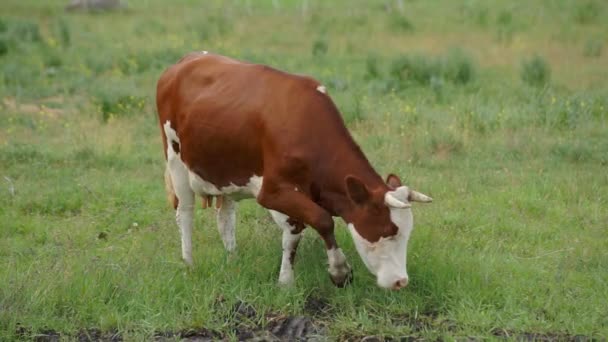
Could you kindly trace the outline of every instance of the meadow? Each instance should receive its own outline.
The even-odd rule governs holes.
[[[469,1],[260,0],[198,1],[131,0],[127,9],[111,12],[64,12],[66,1],[4,0],[0,3],[0,340],[178,340],[182,338],[242,339],[274,332],[287,340],[295,335],[283,325],[297,321],[320,340],[423,339],[433,340],[509,338],[563,340],[608,337],[608,3],[599,0]],[[312,229],[306,230],[295,261],[296,286],[281,289],[277,284],[281,253],[281,234],[267,212],[252,200],[240,202],[237,217],[237,255],[225,254],[212,209],[197,209],[193,240],[195,265],[191,270],[181,262],[179,232],[163,189],[164,162],[155,106],[155,86],[160,73],[184,54],[201,49],[312,76],[325,84],[353,135],[380,174],[397,173],[410,186],[435,198],[431,205],[414,205],[415,228],[408,249],[409,286],[399,292],[382,290],[364,267],[342,222],[337,219],[337,238],[355,271],[355,283],[343,289],[335,288],[327,277],[324,245]]]

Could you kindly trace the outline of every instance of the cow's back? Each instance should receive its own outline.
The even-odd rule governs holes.
[[[293,164],[291,159],[298,159],[305,164],[318,163],[319,152],[327,149],[329,139],[338,135],[345,135],[350,140],[337,109],[326,94],[317,90],[319,83],[311,78],[289,74],[261,65],[240,62],[226,57],[210,54],[199,53],[188,55],[165,71],[158,82],[157,91],[157,102],[161,127],[168,121],[180,139],[179,146],[181,157],[189,169],[204,179],[218,186],[245,185],[253,175],[263,176],[265,167],[280,167],[283,162]],[[166,137],[162,136],[167,149]]]

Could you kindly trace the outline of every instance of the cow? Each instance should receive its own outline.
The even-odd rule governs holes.
[[[289,285],[294,282],[293,263],[303,228],[313,226],[324,242],[329,264],[328,269],[331,280],[339,288],[352,281],[352,269],[335,238],[333,217],[341,217],[346,223],[359,255],[382,289],[399,289],[407,286],[406,251],[413,224],[411,202],[432,202],[431,198],[402,184],[398,176],[390,174],[385,181],[374,169],[347,129],[340,113],[324,86],[311,77],[292,74],[263,65],[250,63],[203,51],[189,54],[164,71],[157,84],[157,107],[166,161],[165,179],[168,192],[176,212],[176,221],[181,233],[182,257],[187,265],[193,264],[191,238],[196,194],[204,198],[204,205],[210,204],[212,197],[218,197],[217,224],[225,249],[230,252],[236,249],[235,234],[236,201],[245,198],[253,198],[268,211],[282,231],[282,259],[278,284]]]

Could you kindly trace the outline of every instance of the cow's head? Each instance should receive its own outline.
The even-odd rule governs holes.
[[[377,282],[380,287],[391,289],[397,289],[407,286],[408,278],[406,267],[406,257],[408,240],[413,227],[413,218],[410,202],[431,202],[432,198],[408,188],[402,184],[398,177],[392,174],[387,177],[386,186],[375,189],[370,189],[358,178],[354,176],[347,176],[345,180],[348,195],[354,206],[348,228],[354,240],[356,248],[366,266],[377,278]]]

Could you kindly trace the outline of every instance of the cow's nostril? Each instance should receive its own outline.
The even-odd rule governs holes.
[[[397,290],[402,288],[406,287],[408,283],[408,279],[407,278],[403,278],[401,279],[396,281],[393,287],[393,289]]]

